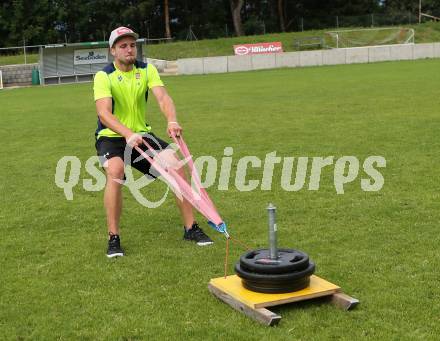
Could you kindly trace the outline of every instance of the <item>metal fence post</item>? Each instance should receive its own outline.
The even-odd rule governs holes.
[[[26,65],[27,63],[26,48],[26,42],[24,37],[23,39],[23,43],[24,59]]]

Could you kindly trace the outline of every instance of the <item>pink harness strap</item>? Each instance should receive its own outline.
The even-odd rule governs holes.
[[[173,136],[173,140],[177,143],[183,156],[188,160],[188,164],[194,184],[198,193],[188,184],[184,178],[178,174],[176,170],[166,165],[162,166],[161,162],[151,157],[145,152],[137,146],[134,147],[159,173],[167,183],[175,194],[180,198],[182,196],[207,219],[211,226],[220,232],[224,233],[228,239],[229,236],[226,230],[226,226],[218,213],[207,192],[201,185],[200,177],[194,165],[191,154],[182,137],[176,138],[178,137]],[[144,139],[144,143],[152,155],[156,155],[158,154]]]
[[[182,136],[181,135],[178,139],[177,137],[173,135],[172,137],[173,139],[179,147],[181,152],[183,156],[188,162],[188,166],[192,174],[191,173],[192,178],[198,189],[210,205],[215,208],[215,206],[209,197],[207,192],[205,188],[201,185],[201,182],[200,177],[194,165],[194,163],[192,157],[186,144],[184,141]]]

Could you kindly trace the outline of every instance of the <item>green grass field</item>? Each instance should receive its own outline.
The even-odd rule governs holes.
[[[81,181],[74,189],[74,201],[67,201],[62,190],[53,183],[58,159],[66,155],[76,155],[82,162],[81,179],[91,178],[84,170],[84,162],[94,154],[95,116],[91,84],[27,88],[0,91],[2,139],[0,150],[2,156],[0,266],[0,340],[305,340],[437,340],[440,332],[439,242],[440,188],[438,179],[440,114],[438,110],[439,59],[418,61],[294,69],[202,76],[166,77],[165,82],[176,103],[190,149],[195,156],[211,155],[220,161],[226,146],[234,147],[233,170],[241,156],[256,155],[262,160],[268,152],[276,151],[278,156],[356,156],[361,162],[370,155],[382,155],[387,161],[387,167],[380,170],[386,181],[380,192],[362,192],[360,185],[362,170],[356,180],[345,186],[345,194],[337,196],[333,183],[333,166],[324,168],[319,191],[308,191],[307,186],[298,192],[286,192],[280,188],[280,166],[275,166],[273,189],[266,191],[238,192],[232,180],[228,191],[217,191],[217,183],[208,190],[228,225],[231,235],[256,248],[267,246],[267,202],[274,202],[278,208],[279,245],[304,250],[317,263],[317,274],[341,286],[345,292],[359,299],[361,304],[351,312],[340,311],[321,300],[273,308],[284,317],[277,328],[261,326],[213,297],[206,288],[210,278],[222,276],[225,245],[224,237],[203,224],[216,244],[204,249],[183,241],[179,216],[171,197],[158,209],[147,209],[138,204],[125,187],[122,240],[128,256],[110,261],[105,257],[106,231],[101,192],[85,192]],[[157,134],[164,137],[165,124],[152,98],[147,117]],[[161,195],[165,186],[158,181],[143,191],[150,198]],[[231,248],[229,272],[244,250],[233,244]],[[262,169],[253,169],[248,178],[261,179]]]
[[[0,66],[3,65],[25,64],[25,59],[23,54],[19,54],[15,55],[4,55],[0,56]],[[39,59],[39,55],[36,53],[31,53],[33,54],[28,54],[26,57],[26,62],[27,64],[34,63],[38,63]]]

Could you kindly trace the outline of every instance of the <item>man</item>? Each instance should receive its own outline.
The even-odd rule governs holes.
[[[110,51],[115,61],[96,74],[94,81],[94,96],[98,118],[98,127],[96,131],[96,149],[106,173],[107,180],[104,196],[104,204],[106,212],[109,238],[108,243],[107,257],[123,256],[124,252],[120,244],[120,229],[119,222],[122,209],[122,201],[121,184],[124,179],[124,151],[127,145],[131,150],[131,166],[137,169],[147,176],[154,176],[150,171],[150,164],[146,159],[141,157],[134,147],[139,147],[146,151],[143,139],[158,152],[153,158],[175,168],[180,175],[185,176],[184,170],[178,167],[179,160],[175,152],[163,141],[151,133],[151,127],[145,123],[146,103],[149,89],[153,93],[168,123],[167,130],[168,134],[180,136],[182,129],[177,120],[175,107],[163,84],[155,67],[136,60],[137,53],[136,42],[138,35],[128,28],[120,27],[112,31],[109,40]],[[184,240],[194,241],[199,245],[210,245],[212,241],[195,222],[191,204],[186,199],[182,200],[175,198],[182,217],[184,226]]]

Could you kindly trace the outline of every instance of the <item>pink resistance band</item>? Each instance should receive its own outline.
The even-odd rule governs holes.
[[[207,219],[209,225],[218,231],[225,234],[226,238],[229,238],[226,225],[221,218],[217,211],[215,206],[209,197],[206,189],[202,187],[199,174],[196,169],[191,155],[187,146],[184,141],[182,136],[178,137],[172,136],[173,139],[179,147],[181,153],[188,163],[188,167],[191,173],[191,176],[195,189],[190,186],[183,177],[178,174],[176,170],[166,165],[162,165],[159,160],[155,160],[140,148],[137,146],[134,147],[159,173],[167,183],[175,194],[180,198],[182,196],[197,210]],[[153,156],[158,154],[144,139],[143,142]]]

